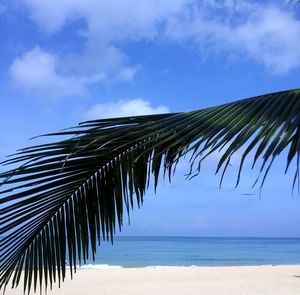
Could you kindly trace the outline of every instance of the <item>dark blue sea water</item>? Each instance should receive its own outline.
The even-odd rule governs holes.
[[[165,266],[226,266],[249,265],[275,265],[300,264],[300,238],[215,238],[181,237],[119,237],[114,240],[113,246],[110,242],[102,242],[97,251],[95,262],[90,259],[88,261],[94,265],[88,265],[88,267],[99,267],[106,265],[128,267]]]

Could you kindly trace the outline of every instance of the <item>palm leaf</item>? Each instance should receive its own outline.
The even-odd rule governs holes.
[[[2,183],[1,214],[0,285],[4,289],[11,280],[13,288],[19,284],[22,270],[24,270],[24,292],[41,288],[51,288],[54,283],[63,281],[66,274],[66,258],[69,262],[71,275],[76,270],[76,266],[86,262],[90,248],[94,259],[97,245],[103,239],[112,239],[117,227],[121,228],[123,221],[123,213],[128,214],[135,202],[140,206],[152,177],[156,188],[162,170],[171,177],[179,160],[186,154],[191,155],[190,162],[191,166],[190,177],[198,174],[201,162],[213,153],[221,150],[217,172],[223,169],[224,174],[232,156],[243,146],[237,180],[238,185],[244,162],[250,152],[254,152],[253,165],[260,159],[261,163],[261,187],[275,158],[286,149],[288,151],[287,162],[287,170],[294,158],[296,166],[294,186],[299,176],[300,128],[300,90],[290,90],[237,101],[219,106],[190,112],[96,120],[82,123],[78,126],[47,136],[64,137],[61,141],[24,148],[2,164],[19,166],[1,174]]]

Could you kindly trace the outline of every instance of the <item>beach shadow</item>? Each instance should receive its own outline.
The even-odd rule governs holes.
[[[299,278],[300,278],[300,275],[295,275],[292,277]]]

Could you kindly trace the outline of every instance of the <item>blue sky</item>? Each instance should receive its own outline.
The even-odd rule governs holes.
[[[29,143],[27,138],[75,125],[81,121],[96,118],[194,110],[264,93],[300,87],[300,51],[299,47],[300,25],[300,8],[285,1],[182,0],[162,1],[151,0],[145,1],[54,0],[50,1],[22,0],[16,1],[0,1],[0,23],[1,44],[0,83],[1,117],[0,159]],[[257,173],[246,169],[243,175],[243,181],[238,188],[234,189],[237,164],[230,168],[222,189],[218,190],[219,178],[213,174],[217,161],[217,155],[208,160],[202,174],[191,181],[185,181],[183,174],[189,170],[185,162],[181,164],[172,184],[162,181],[155,196],[150,188],[142,210],[133,210],[130,228],[125,223],[123,235],[185,235],[208,236],[300,236],[300,196],[291,196],[292,175],[283,176],[284,157],[273,167],[260,199],[257,190],[250,189]]]

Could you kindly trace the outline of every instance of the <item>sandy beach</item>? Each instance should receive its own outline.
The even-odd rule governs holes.
[[[47,293],[54,295],[87,295],[96,294],[115,295],[119,294],[126,295],[160,295],[164,294],[181,295],[201,294],[206,295],[273,295],[280,294],[289,295],[300,294],[300,265],[295,266],[262,266],[208,267],[160,267],[138,268],[114,268],[82,269],[78,270],[72,281],[68,277],[62,285],[60,289],[55,286],[52,291]],[[6,295],[23,295],[22,288],[13,290],[7,289]]]

